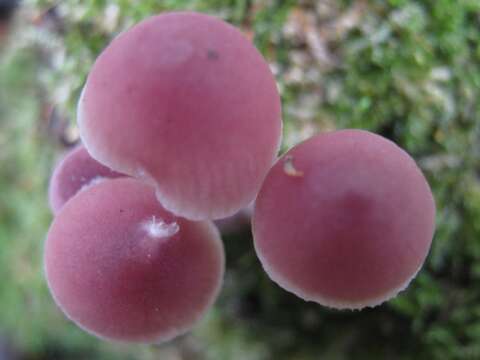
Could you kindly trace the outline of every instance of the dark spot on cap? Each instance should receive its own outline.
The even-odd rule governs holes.
[[[211,60],[217,60],[219,58],[219,54],[214,50],[212,49],[208,49],[207,54],[208,59]]]

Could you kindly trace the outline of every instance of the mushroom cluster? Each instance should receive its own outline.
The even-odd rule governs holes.
[[[101,53],[90,72],[78,104],[78,121],[83,145],[73,150],[55,169],[50,184],[50,204],[55,217],[47,236],[44,255],[46,278],[54,300],[70,320],[100,338],[125,342],[163,342],[190,330],[214,303],[221,287],[224,270],[224,253],[220,235],[212,220],[230,231],[233,218],[245,224],[252,217],[255,250],[266,272],[280,286],[304,299],[335,308],[359,308],[380,304],[405,288],[421,267],[428,253],[434,230],[435,204],[428,184],[412,158],[395,144],[375,134],[358,130],[346,130],[320,134],[296,146],[275,162],[281,139],[281,104],[275,80],[266,62],[247,38],[232,26],[211,16],[190,12],[173,12],[151,17],[121,34]]]

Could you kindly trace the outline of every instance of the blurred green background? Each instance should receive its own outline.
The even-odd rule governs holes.
[[[208,359],[231,360],[393,359],[480,359],[480,1],[476,0],[316,0],[71,0],[65,1],[25,0],[9,23],[1,15],[0,36],[0,359],[151,359],[174,360]],[[68,321],[55,306],[47,290],[42,269],[42,243],[51,220],[46,194],[49,175],[58,157],[79,138],[75,123],[75,104],[90,65],[112,37],[146,16],[173,9],[188,9],[210,13],[239,26],[251,38],[270,63],[282,94],[284,121],[284,150],[319,131],[350,127],[369,129],[392,139],[412,154],[430,181],[438,206],[436,235],[426,265],[408,289],[392,301],[377,308],[360,311],[333,311],[301,300],[277,287],[263,272],[254,253],[249,229],[225,238],[228,263],[224,289],[214,309],[193,333],[164,346],[127,346],[102,342],[84,333]],[[0,0],[0,12],[5,10],[11,0]]]

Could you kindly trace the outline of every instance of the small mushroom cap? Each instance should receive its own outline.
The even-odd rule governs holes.
[[[83,146],[79,145],[72,150],[59,162],[54,171],[51,178],[49,188],[49,201],[51,209],[54,215],[58,213],[65,203],[78,192],[84,188],[103,179],[121,177],[126,176],[114,171],[103,165],[91,157]]]
[[[394,296],[407,285],[421,267],[429,250],[435,226],[435,204],[430,188],[419,168],[408,154],[392,142],[375,134],[358,130],[343,130],[315,136],[293,148],[283,157],[279,159],[268,174],[256,201],[253,219],[253,232],[256,251],[267,273],[280,286],[306,300],[314,301],[330,307],[358,309],[367,306],[374,306]]]
[[[78,106],[78,119],[82,139],[94,158],[116,170],[148,181],[156,186],[157,197],[165,208],[181,216],[194,220],[222,218],[233,214],[250,203],[255,197],[268,170],[275,159],[281,139],[281,104],[275,81],[266,62],[252,44],[240,31],[228,24],[211,16],[189,12],[173,12],[149,18],[117,37],[100,55],[90,73]]]
[[[103,181],[79,193],[65,205],[54,220],[47,237],[44,256],[46,277],[52,294],[57,304],[70,319],[85,330],[102,338],[125,342],[144,342],[149,343],[166,341],[189,330],[213,304],[221,286],[224,270],[224,253],[218,230],[209,222],[194,222],[177,217],[163,209],[156,200],[153,188],[130,177]]]

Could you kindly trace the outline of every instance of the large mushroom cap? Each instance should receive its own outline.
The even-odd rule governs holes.
[[[345,130],[315,136],[292,149],[276,163],[269,173],[256,200],[253,221],[254,240],[257,253],[268,275],[281,286],[304,299],[337,308],[359,308],[376,305],[390,298],[406,287],[422,265],[429,250],[434,231],[435,215],[435,206],[431,191],[422,173],[408,154],[392,142],[369,132],[357,130]]]
[[[174,216],[161,207],[155,197],[153,188],[134,179],[122,178],[102,182],[81,192],[70,200],[57,215],[49,231],[45,247],[45,269],[49,287],[56,302],[69,318],[85,330],[103,338],[128,342],[159,342],[168,340],[190,329],[211,306],[219,291],[224,271],[224,257],[223,248],[217,229],[209,222],[193,222]]]
[[[173,12],[149,18],[117,37],[101,54],[91,70],[78,106],[78,119],[82,138],[89,151],[97,160],[118,171],[147,180],[156,186],[158,198],[165,208],[181,216],[196,220],[222,218],[233,214],[250,203],[255,197],[268,170],[275,158],[281,138],[281,107],[275,81],[266,62],[247,38],[238,30],[226,23],[211,16],[189,12]]]

